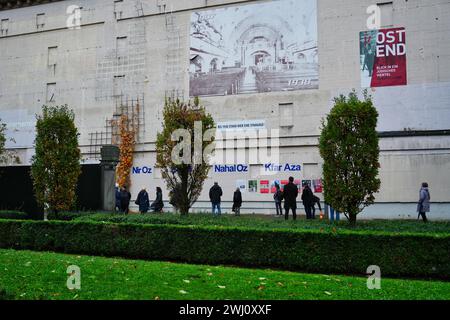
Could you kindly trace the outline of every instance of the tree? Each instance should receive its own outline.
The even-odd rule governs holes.
[[[51,107],[49,106],[43,106],[42,115],[37,115],[35,147],[35,154],[32,158],[31,174],[36,198],[38,204],[55,213],[65,210],[71,210],[75,204],[76,198],[76,190],[78,178],[81,173],[81,153],[78,144],[78,140],[79,134],[74,122],[75,116],[73,111],[68,109],[67,105]]]
[[[324,161],[323,168],[324,187],[325,201],[335,209],[347,215],[351,224],[355,225],[357,216],[366,207],[374,203],[374,193],[379,192],[380,182],[378,178],[379,168],[379,138],[376,130],[378,117],[378,113],[366,91],[364,93],[364,101],[360,100],[354,90],[348,97],[342,95],[335,99],[335,106],[322,125],[322,132],[319,143],[320,153]]]
[[[122,115],[120,119],[119,124],[120,143],[119,147],[120,153],[120,160],[119,164],[116,169],[117,175],[117,182],[120,187],[126,187],[129,189],[131,185],[130,173],[133,165],[134,153],[136,141],[137,127],[136,129],[135,125],[138,121],[133,121],[126,115]]]
[[[162,176],[166,183],[167,187],[170,192],[170,200],[174,207],[184,215],[188,214],[191,207],[198,199],[202,191],[204,182],[208,176],[210,168],[209,164],[203,161],[203,152],[208,144],[210,146],[215,137],[211,137],[210,141],[204,141],[203,136],[198,137],[199,133],[194,134],[196,127],[201,130],[201,135],[205,132],[215,127],[214,121],[211,115],[206,113],[205,109],[201,107],[197,97],[192,105],[191,102],[185,103],[178,100],[166,99],[165,106],[163,112],[163,127],[162,132],[158,133],[157,140],[157,167],[161,169]],[[184,135],[178,136],[175,134],[181,130],[184,130]],[[178,156],[183,157],[184,161],[177,161]],[[201,151],[201,160],[198,161],[199,151]],[[181,150],[179,147],[184,142],[184,146]],[[197,148],[194,146],[197,141]],[[193,154],[191,150],[196,150]]]

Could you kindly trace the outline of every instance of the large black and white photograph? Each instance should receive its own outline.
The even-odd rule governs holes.
[[[317,30],[317,0],[281,0],[196,12],[192,13],[190,36],[190,96],[230,95],[313,89],[319,89]]]

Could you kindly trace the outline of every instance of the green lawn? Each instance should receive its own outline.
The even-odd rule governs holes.
[[[420,221],[410,220],[390,220],[358,221],[356,227],[350,227],[348,222],[343,216],[343,220],[338,223],[333,224],[328,221],[312,220],[300,219],[294,222],[292,219],[286,222],[283,217],[266,216],[256,215],[243,215],[239,217],[230,214],[219,217],[215,217],[211,214],[191,214],[188,216],[181,216],[177,214],[134,214],[130,215],[97,213],[99,214],[94,214],[86,215],[76,218],[77,221],[102,221],[120,223],[125,222],[134,223],[157,224],[207,225],[220,226],[238,226],[254,228],[273,229],[322,229],[326,231],[330,231],[335,228],[337,230],[381,231],[399,233],[404,232],[438,234],[450,234],[450,221],[424,223]]]
[[[6,296],[14,296],[18,299],[141,299],[185,299],[189,300],[220,299],[361,299],[450,299],[450,282],[382,279],[382,290],[367,290],[366,278],[329,275],[318,275],[266,270],[219,267],[143,261],[37,252],[8,250],[0,250],[0,289],[6,292]],[[81,269],[81,291],[69,291],[66,286],[67,277],[66,270],[69,265],[78,265]]]

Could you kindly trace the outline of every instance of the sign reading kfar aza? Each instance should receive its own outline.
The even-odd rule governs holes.
[[[301,170],[301,165],[295,164],[284,164],[284,165],[269,163],[270,164],[265,164],[264,168],[266,172],[300,172]]]

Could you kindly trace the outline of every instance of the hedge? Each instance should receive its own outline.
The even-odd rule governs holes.
[[[23,220],[27,220],[32,218],[27,214],[27,213],[19,211],[0,211],[0,219],[8,219]]]
[[[221,264],[254,267],[270,267],[288,270],[315,273],[364,274],[370,265],[379,265],[383,276],[418,277],[450,279],[450,235],[435,236],[415,234],[392,234],[377,232],[340,231],[336,234],[317,231],[271,230],[262,230],[243,228],[200,227],[168,225],[144,225],[89,222],[37,221],[0,220],[0,248],[24,249],[107,256],[216,265]]]

